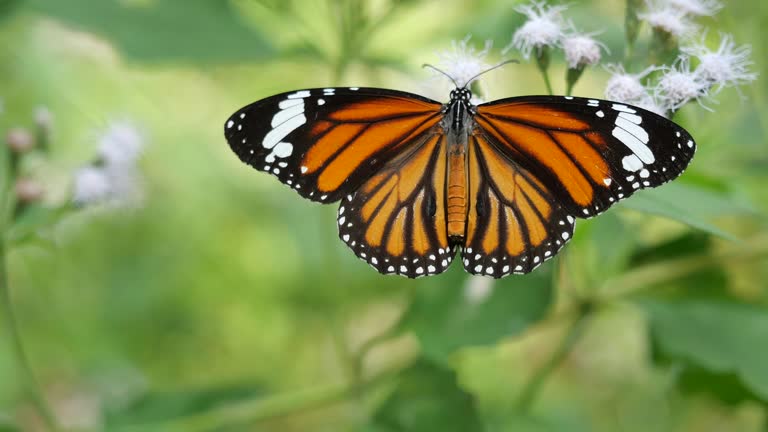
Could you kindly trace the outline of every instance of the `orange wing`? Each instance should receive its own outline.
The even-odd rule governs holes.
[[[655,187],[675,178],[683,172],[695,153],[695,143],[687,131],[664,117],[640,108],[603,100],[556,96],[526,96],[496,101],[478,106],[474,119],[477,127],[475,132],[494,142],[505,155],[535,175],[545,185],[568,212],[578,217],[593,217],[640,189]]]
[[[413,94],[391,90],[368,88],[330,88],[303,90],[281,94],[258,101],[239,110],[230,117],[225,125],[225,135],[230,146],[241,159],[258,170],[270,173],[308,199],[327,203],[336,201],[353,191],[388,162],[404,151],[404,146],[434,126],[442,119],[441,104]]]
[[[658,186],[680,175],[693,157],[695,144],[689,134],[682,128],[665,118],[640,108],[602,100],[569,97],[527,96],[496,101],[477,106],[469,146],[469,204],[467,231],[462,258],[468,272],[499,277],[513,272],[527,273],[555,254],[571,238],[576,217],[593,217],[640,189]]]
[[[462,261],[467,272],[499,278],[512,273],[528,273],[557,253],[573,234],[575,218],[564,209],[551,190],[535,176],[500,151],[498,143],[480,134],[470,135],[468,150],[468,198],[469,208],[464,247],[462,251]]]
[[[355,192],[350,194],[341,202],[337,220],[340,238],[360,257],[381,273],[402,275],[412,278],[444,272],[452,261],[454,254],[447,235],[445,199],[446,165],[446,140],[441,128],[437,127],[402,144],[407,149],[390,161]]]

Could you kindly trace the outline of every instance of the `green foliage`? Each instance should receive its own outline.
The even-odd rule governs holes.
[[[500,343],[504,339],[521,333],[531,324],[541,319],[546,312],[552,300],[553,291],[550,274],[544,270],[521,278],[508,278],[494,284],[490,295],[478,301],[472,301],[465,286],[434,284],[419,290],[405,315],[401,327],[414,331],[426,356],[440,362],[447,362],[450,355],[459,348]]]
[[[243,383],[226,387],[194,390],[186,390],[158,392],[150,392],[123,405],[107,411],[105,422],[109,428],[125,428],[163,422],[204,412],[225,406],[243,400],[253,399],[263,395],[264,391],[261,386]]]
[[[703,370],[719,385],[727,384],[728,391],[722,394],[728,401],[733,399],[734,377],[750,392],[763,401],[768,401],[768,345],[757,342],[768,340],[768,312],[765,308],[731,302],[691,299],[666,303],[658,302],[642,302],[649,316],[651,332],[654,344],[664,357],[692,368],[687,373],[692,374]],[[688,387],[692,386],[688,375]]]
[[[459,387],[455,373],[449,369],[426,360],[421,360],[402,372],[394,390],[382,403],[372,417],[372,432],[428,432],[437,430],[449,432],[478,431],[484,430],[472,396]]]
[[[142,62],[184,62],[188,63],[237,62],[260,60],[271,54],[270,43],[254,28],[246,24],[227,1],[191,0],[124,1],[112,0],[95,1],[88,0],[25,0],[31,11],[49,16],[74,27],[106,38],[128,57]]]

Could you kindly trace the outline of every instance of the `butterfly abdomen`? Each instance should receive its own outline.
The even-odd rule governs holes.
[[[462,151],[452,151],[449,157],[448,165],[449,169],[448,173],[447,192],[447,227],[449,239],[458,239],[463,238],[465,231],[465,226],[467,215],[466,165],[465,158],[465,153]]]

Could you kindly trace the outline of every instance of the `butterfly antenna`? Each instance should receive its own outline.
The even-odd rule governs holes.
[[[430,64],[423,64],[422,67],[429,68],[430,68],[442,74],[451,80],[456,87],[456,89],[460,87],[454,78],[447,73]]]
[[[480,76],[488,72],[492,71],[501,67],[507,64],[514,63],[519,63],[519,61],[515,59],[510,59],[501,62],[491,67],[490,68],[480,72],[474,76],[467,80],[467,84],[471,83],[474,80]]]

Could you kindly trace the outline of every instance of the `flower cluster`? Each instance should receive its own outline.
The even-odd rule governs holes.
[[[141,199],[141,189],[137,167],[137,163],[143,149],[145,141],[143,135],[135,125],[126,121],[119,121],[111,124],[98,136],[98,158],[96,162],[80,169],[75,173],[73,189],[73,203],[82,206],[92,204],[103,203],[120,206],[137,204]]]
[[[46,150],[48,137],[52,120],[49,116],[38,116],[39,112],[47,112],[46,108],[38,108],[34,116],[35,129],[21,126],[12,127],[5,132],[5,142],[9,156],[9,178],[12,182],[14,195],[13,206],[14,217],[23,212],[26,208],[42,201],[46,192],[43,186],[30,171],[26,162],[30,154]],[[2,101],[0,101],[0,111],[2,111]]]
[[[578,69],[599,63],[602,55],[601,49],[606,49],[604,45],[593,38],[594,34],[586,34],[578,32],[572,23],[566,21],[562,14],[568,8],[562,5],[550,6],[541,1],[535,1],[529,4],[519,6],[516,10],[526,16],[527,20],[513,35],[511,43],[505,48],[505,52],[512,48],[519,50],[525,59],[529,58],[534,51],[537,58],[544,55],[546,49],[553,47],[559,47],[563,49],[569,68]]]
[[[749,58],[751,53],[750,46],[737,46],[730,35],[722,35],[718,50],[713,51],[708,48],[703,39],[698,43],[684,45],[674,64],[658,67],[652,66],[637,74],[627,74],[621,66],[609,66],[612,75],[606,86],[605,93],[606,98],[639,106],[664,115],[674,112],[687,103],[694,100],[699,102],[719,92],[725,87],[746,84],[756,79],[757,75],[750,71],[751,62]],[[643,84],[642,80],[652,73],[660,70],[660,75],[654,83]],[[695,68],[691,65],[694,58],[698,64]]]

